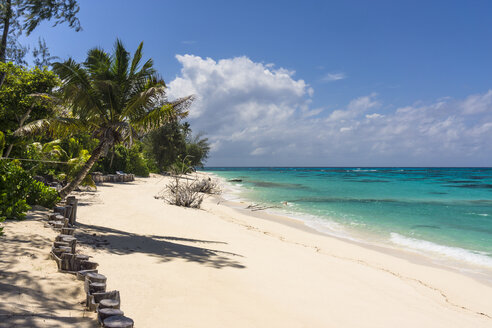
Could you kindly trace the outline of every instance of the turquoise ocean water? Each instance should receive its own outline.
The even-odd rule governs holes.
[[[348,238],[382,242],[418,252],[425,253],[475,266],[492,269],[492,168],[220,168],[216,167],[203,170],[228,180],[240,178],[241,182],[229,182],[231,188],[235,191],[235,197],[275,207],[274,211],[302,219],[308,225],[323,232]]]

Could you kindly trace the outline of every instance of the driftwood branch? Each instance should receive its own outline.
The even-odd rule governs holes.
[[[272,206],[262,205],[254,203],[253,203],[249,205],[245,208],[253,211],[257,211],[264,210],[272,208],[279,208],[279,206]]]

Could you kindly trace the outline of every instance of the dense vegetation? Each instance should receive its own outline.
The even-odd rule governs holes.
[[[0,218],[4,219],[9,218],[24,218],[25,212],[31,207],[28,205],[40,205],[46,207],[52,207],[60,198],[55,190],[38,181],[34,180],[28,172],[21,167],[18,163],[11,161],[0,161]]]
[[[0,63],[0,74],[5,73],[4,83],[0,88],[0,153],[3,157],[0,161],[0,219],[11,218],[22,218],[31,204],[49,207],[80,184],[93,185],[89,172],[97,170],[107,174],[122,171],[145,177],[151,172],[159,173],[167,170],[176,163],[184,163],[190,167],[203,166],[209,151],[208,139],[192,134],[190,125],[182,120],[187,116],[187,109],[194,99],[190,96],[169,102],[165,94],[166,86],[157,74],[150,59],[142,63],[142,43],[131,57],[121,42],[117,41],[113,53],[109,54],[98,48],[90,50],[87,59],[81,64],[70,59],[53,65],[54,69],[34,67],[29,68],[11,63]],[[65,187],[57,192],[42,182],[55,182]]]
[[[208,157],[210,148],[207,139],[203,138],[199,135],[193,136],[190,126],[187,122],[182,124],[177,122],[171,122],[148,134],[143,140],[144,151],[146,155],[151,161],[151,167],[155,170],[160,171],[169,170],[173,164],[185,161],[185,164],[190,167],[203,167],[204,163]]]
[[[89,50],[86,60],[80,63],[70,59],[53,63],[56,58],[51,55],[43,39],[38,39],[38,46],[31,50],[32,66],[25,61],[30,48],[19,43],[21,35],[28,36],[44,21],[51,21],[55,26],[64,23],[76,31],[82,30],[78,17],[79,6],[77,0],[7,0],[0,3],[0,124],[0,220],[23,217],[32,204],[50,207],[80,185],[95,186],[89,173],[96,170],[107,174],[122,171],[145,177],[151,172],[161,173],[177,165],[185,165],[188,169],[203,165],[209,153],[208,139],[192,134],[190,125],[183,121],[193,100],[193,95],[169,102],[166,96],[166,85],[153,66],[152,59],[143,60],[142,43],[132,55],[125,49],[121,41],[117,40],[113,51],[109,53],[99,48]],[[56,190],[46,185],[57,186]]]

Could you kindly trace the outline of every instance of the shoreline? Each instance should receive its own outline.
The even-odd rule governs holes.
[[[474,279],[479,282],[492,287],[492,277],[489,272],[483,271],[478,272],[471,269],[469,270],[464,267],[453,266],[449,264],[436,262],[438,256],[432,256],[428,254],[416,251],[410,250],[384,243],[377,243],[351,238],[346,238],[332,234],[325,233],[307,225],[302,219],[298,219],[284,215],[274,213],[270,213],[266,211],[257,211],[253,212],[247,209],[240,207],[240,204],[244,205],[248,205],[248,200],[235,202],[222,199],[218,196],[212,196],[221,201],[221,204],[241,213],[245,215],[274,222],[294,228],[312,234],[335,239],[341,242],[350,244],[376,251],[387,255],[396,257],[417,264],[447,270],[455,273],[464,275]],[[467,263],[459,263],[465,267]]]
[[[213,197],[206,197],[202,209],[192,209],[173,206],[153,197],[167,184],[168,177],[154,175],[149,178],[138,178],[132,183],[106,184],[98,186],[98,191],[74,193],[79,200],[76,237],[80,242],[79,251],[90,256],[99,265],[98,269],[108,277],[108,289],[120,290],[126,315],[134,319],[137,327],[147,327],[161,321],[172,327],[322,327],[384,327],[388,326],[411,327],[489,327],[492,323],[492,310],[488,301],[492,298],[492,288],[464,275],[440,268],[427,266],[328,236],[297,228],[299,223],[287,224],[253,216],[220,203]]]
[[[309,219],[302,218],[302,212],[297,215],[290,215],[274,208],[268,208],[263,210],[251,211],[241,206],[247,206],[256,202],[249,199],[240,197],[231,199],[225,198],[221,195],[214,195],[221,203],[247,215],[283,224],[314,234],[323,236],[363,247],[411,261],[415,263],[447,270],[473,278],[480,282],[492,287],[492,268],[470,263],[464,260],[460,260],[453,258],[447,258],[441,254],[432,253],[428,251],[420,251],[416,249],[406,247],[383,240],[375,240],[373,235],[360,231],[354,236],[348,234],[345,236],[336,232],[327,232],[309,225]],[[239,196],[241,187],[234,186],[224,178],[212,172],[204,171],[198,172],[217,180],[224,189],[229,189],[225,194]],[[328,227],[323,230],[330,230]],[[471,252],[471,250],[462,249]]]
[[[316,253],[351,262],[383,272],[406,281],[411,281],[432,292],[437,294],[444,299],[446,303],[457,309],[461,308],[470,311],[473,306],[469,308],[461,302],[451,299],[461,294],[467,294],[470,290],[460,288],[460,292],[456,293],[454,282],[448,281],[444,283],[447,274],[451,274],[456,281],[472,279],[476,289],[464,298],[472,302],[475,297],[484,297],[480,293],[486,290],[490,293],[492,285],[489,281],[471,274],[465,274],[457,269],[432,262],[429,257],[402,250],[360,242],[322,233],[306,225],[302,221],[277,214],[252,212],[243,208],[239,208],[237,204],[224,204],[229,201],[215,202],[209,202],[204,206],[214,214],[219,214],[209,208],[222,205],[228,209],[224,210],[229,213],[238,213],[252,219],[263,220],[266,226],[281,225],[307,234],[315,239],[307,241],[291,240],[285,236],[266,231],[259,230],[253,222],[235,222],[238,224],[277,239],[283,242],[313,249]],[[340,254],[328,251],[324,247],[316,245],[321,239],[331,245],[335,245]],[[492,320],[492,313],[485,311],[477,311],[476,313]],[[367,260],[367,254],[371,255],[371,260]],[[432,275],[428,274],[431,270],[435,271]],[[209,199],[218,199],[215,195]],[[439,326],[436,322],[435,326]]]

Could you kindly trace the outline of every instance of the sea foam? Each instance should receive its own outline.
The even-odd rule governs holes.
[[[424,240],[417,239],[403,236],[397,233],[391,233],[391,242],[400,246],[404,246],[411,249],[421,251],[425,253],[432,253],[441,255],[454,260],[462,261],[481,266],[492,268],[492,258],[487,253],[474,251],[469,250],[457,247],[446,246]]]

